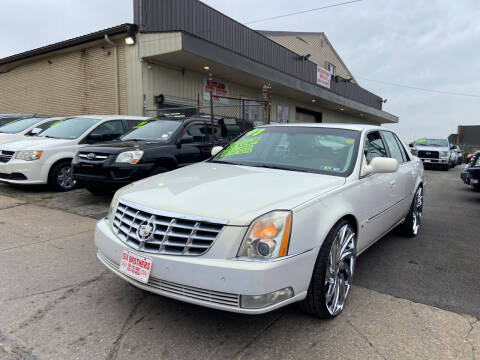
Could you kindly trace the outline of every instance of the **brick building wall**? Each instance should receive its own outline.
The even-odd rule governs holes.
[[[96,45],[67,52],[58,51],[41,58],[18,64],[6,72],[0,73],[0,113],[5,112],[36,113],[54,115],[109,114],[115,114],[115,80],[114,52],[112,46]],[[119,65],[119,80],[120,114],[127,114],[127,82],[124,45],[120,45],[118,49]]]

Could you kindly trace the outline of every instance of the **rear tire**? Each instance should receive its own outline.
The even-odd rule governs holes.
[[[412,238],[417,236],[419,230],[421,225],[421,221],[423,214],[423,203],[424,205],[423,196],[423,188],[420,186],[415,193],[409,212],[404,222],[400,227],[400,231],[404,236]]]
[[[330,319],[340,314],[350,293],[356,260],[356,235],[355,230],[349,222],[345,219],[338,222],[332,229],[327,236],[320,250],[316,261],[308,291],[307,296],[300,304],[300,308],[305,312],[320,318]]]
[[[54,190],[64,192],[74,190],[77,186],[77,182],[74,178],[71,163],[71,161],[66,160],[58,163],[54,165],[50,171],[48,183]]]

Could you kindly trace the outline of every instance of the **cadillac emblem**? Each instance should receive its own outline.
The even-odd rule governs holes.
[[[141,223],[136,232],[137,238],[141,243],[143,243],[151,239],[153,236],[156,228],[154,222],[154,218],[153,216],[147,221],[145,221]]]

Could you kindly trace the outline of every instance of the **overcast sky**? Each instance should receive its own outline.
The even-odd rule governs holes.
[[[400,117],[400,124],[394,126],[407,141],[421,137],[444,137],[456,131],[458,124],[480,124],[480,0],[389,0],[365,0],[352,4],[250,25],[258,29],[321,32],[325,33],[361,86],[388,100],[383,109]],[[4,35],[0,44],[0,58],[133,20],[132,0],[0,0],[0,33]],[[240,1],[207,0],[206,3],[241,22],[245,22],[347,1],[343,0],[305,0],[301,1],[281,0],[244,0]],[[380,82],[392,83],[446,92],[469,94],[474,96],[447,95],[388,85]]]

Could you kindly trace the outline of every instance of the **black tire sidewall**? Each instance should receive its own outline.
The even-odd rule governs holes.
[[[63,161],[54,165],[50,172],[49,181],[49,185],[55,189],[55,190],[64,192],[73,190],[77,187],[78,183],[79,182],[75,183],[73,187],[68,189],[61,186],[58,181],[58,174],[62,168],[67,167],[71,167],[71,161]]]

